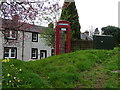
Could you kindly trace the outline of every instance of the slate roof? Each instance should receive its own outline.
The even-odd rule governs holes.
[[[50,28],[47,27],[44,27],[44,26],[38,26],[38,25],[28,24],[29,23],[21,22],[19,24],[20,27],[19,28],[20,31],[25,31],[25,32],[38,32],[38,33],[41,33],[44,32],[44,30],[50,30]],[[10,28],[10,26],[16,26],[14,24],[12,24],[12,20],[9,20],[9,19],[3,19],[3,18],[0,18],[0,28],[5,28],[5,27]],[[5,23],[7,21],[7,24]],[[10,24],[10,25],[9,24]],[[9,25],[9,26],[8,25]],[[21,26],[20,25],[21,25]]]
[[[89,36],[85,33],[81,33],[81,39],[86,40],[93,40],[93,38]]]

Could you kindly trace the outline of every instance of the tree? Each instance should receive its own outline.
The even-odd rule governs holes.
[[[55,35],[54,24],[50,23],[48,26],[47,30],[46,30],[42,33],[40,33],[40,37],[44,39],[46,44],[47,45],[53,47],[51,48],[55,48]]]
[[[106,35],[112,35],[114,39],[116,47],[117,46],[119,46],[120,42],[120,28],[113,26],[105,26],[107,27],[103,27],[102,30],[103,33],[101,34]]]
[[[4,1],[2,0],[0,4],[0,14],[1,12],[0,17],[1,17],[5,19],[8,19],[3,22],[7,24],[4,24],[8,26],[4,26],[0,27],[1,28],[3,28],[8,31],[11,30],[15,30],[17,31],[21,29],[22,28],[20,27],[25,27],[23,28],[22,29],[23,29],[23,33],[26,28],[28,28],[32,27],[32,25],[37,24],[41,25],[41,23],[48,23],[53,22],[51,23],[56,23],[59,17],[58,17],[60,13],[60,9],[61,9],[59,5],[59,0],[39,0],[31,1],[25,0],[22,2],[19,0],[8,0]],[[15,18],[12,16],[17,16],[16,15],[20,18]],[[23,41],[25,37],[23,35],[23,40],[21,41]],[[26,24],[25,23],[29,23],[26,27]],[[4,32],[3,34],[4,36],[6,32]],[[15,44],[17,42],[16,40]],[[29,25],[30,23],[31,25]],[[19,36],[18,34],[17,36]],[[15,41],[14,39],[13,41]],[[21,22],[23,23],[20,23]]]
[[[49,30],[46,30],[42,33],[40,33],[42,39],[43,37],[45,40],[46,45],[51,46],[53,48],[55,48],[55,28],[56,24],[59,20],[60,16],[60,11],[61,13],[62,6],[59,5],[59,1],[61,0],[54,0],[56,1],[53,0],[54,2],[51,7],[51,3],[50,6],[51,9],[48,10],[46,14],[45,12],[45,16],[42,17],[47,21],[48,24],[49,22],[48,26]]]
[[[93,37],[95,28],[94,28],[92,24],[91,26],[89,26],[90,37]]]
[[[56,23],[58,19],[57,14],[59,17],[59,13],[60,11],[58,10],[62,9],[59,7],[59,3],[58,1],[60,0],[35,0],[33,1],[29,0],[25,0],[21,2],[20,0],[4,0],[0,1],[0,17],[5,19],[2,19],[2,22],[3,20],[5,24],[0,27],[0,28],[4,29],[3,34],[2,38],[3,36],[4,37],[9,34],[11,34],[6,32],[11,32],[12,29],[12,35],[13,33],[13,32],[20,31],[22,28],[22,37],[18,37],[20,36],[19,33],[16,33],[17,38],[22,39],[20,40],[17,39],[9,40],[3,38],[3,39],[7,41],[6,42],[2,42],[3,44],[3,46],[7,44],[6,43],[10,44],[14,44],[22,42],[22,58],[23,60],[24,50],[24,42],[26,37],[24,33],[26,28],[27,29],[28,29],[35,25],[33,24],[37,24],[41,25],[41,23],[50,23],[52,20],[54,24],[55,23]],[[52,36],[50,34],[54,35],[52,34],[54,34],[53,30],[50,30],[47,32],[47,30],[44,30],[44,31],[48,33],[50,31],[50,32],[49,35],[47,35],[45,36],[50,36],[48,40],[47,38],[49,37],[45,37],[46,42],[48,42],[48,41]],[[49,45],[50,45],[54,42],[50,42],[53,40],[50,40],[48,44]],[[13,17],[16,16],[18,17]],[[52,39],[54,39],[53,37]]]
[[[71,39],[80,39],[80,27],[81,29],[79,22],[79,18],[75,4],[75,2],[64,2],[64,4],[60,19],[63,20],[69,21],[71,26]]]
[[[42,18],[44,18],[44,19],[47,24],[52,23],[54,26],[55,27],[57,22],[59,21],[61,11],[62,7],[59,3],[61,1],[59,0],[50,0],[52,1],[48,0],[51,1],[47,3],[49,3],[49,9],[46,10]]]
[[[97,27],[94,31],[94,35],[99,35],[100,32],[99,31]]]

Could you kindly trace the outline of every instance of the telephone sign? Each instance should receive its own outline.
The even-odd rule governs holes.
[[[61,21],[57,22],[56,28],[56,32],[55,35],[56,33],[55,37],[56,35],[55,40],[55,54],[58,55],[56,54],[66,53],[70,52],[70,23],[67,21]]]
[[[62,31],[66,31],[68,29],[66,28],[61,28]]]
[[[59,25],[68,25],[70,24],[64,23],[59,23]]]

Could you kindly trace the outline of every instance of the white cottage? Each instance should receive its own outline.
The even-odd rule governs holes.
[[[7,30],[2,27],[5,26],[5,22],[4,24],[5,19],[1,19],[0,22],[0,59],[7,58],[13,58],[26,61],[41,59],[54,55],[54,51],[53,48],[50,47],[45,44],[45,40],[42,38],[41,38],[39,33],[42,33],[44,28],[44,30],[45,30],[49,29],[47,27],[43,27],[29,24],[25,23],[22,23],[22,26],[18,29],[20,30]],[[9,29],[8,27],[7,29]],[[26,27],[28,28],[25,28]]]
[[[81,39],[84,40],[93,40],[93,38],[89,36],[89,31],[85,31],[84,33],[81,33]]]

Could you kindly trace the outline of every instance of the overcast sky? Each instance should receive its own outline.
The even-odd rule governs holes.
[[[89,30],[89,28],[91,25],[95,28],[97,28],[98,27],[100,31],[101,27],[102,27],[110,25],[117,26],[118,26],[118,1],[120,1],[120,0],[75,0],[75,3],[78,11],[79,17],[79,21],[81,25],[81,31],[83,32],[87,30]],[[63,3],[64,0],[62,0]]]

